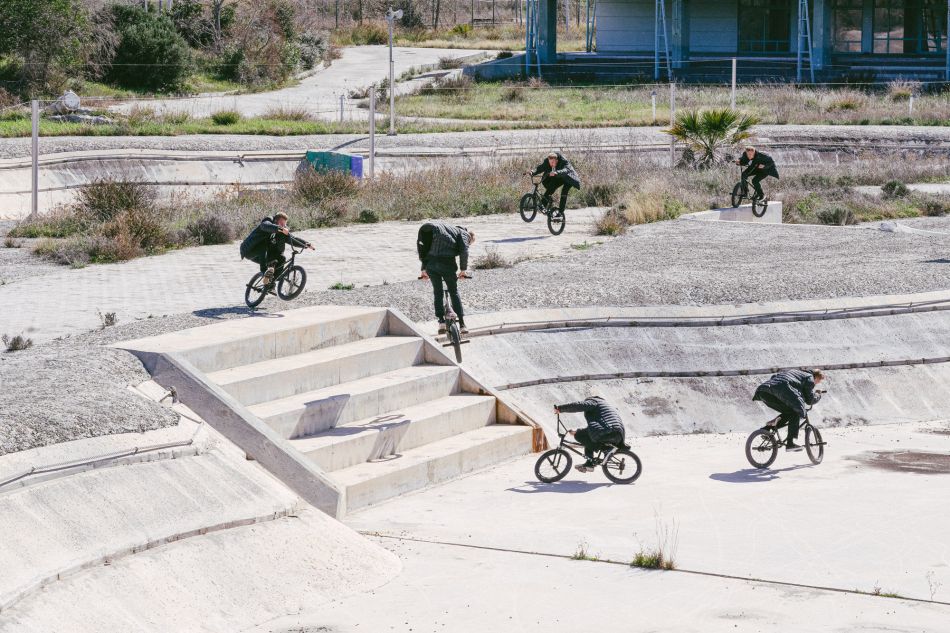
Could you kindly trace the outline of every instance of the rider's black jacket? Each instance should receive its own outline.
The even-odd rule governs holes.
[[[760,385],[756,390],[753,400],[761,400],[763,392],[771,394],[785,404],[802,418],[806,415],[806,405],[814,404],[821,397],[816,393],[814,376],[810,372],[799,370],[786,370],[773,375],[770,379]]]
[[[442,221],[432,221],[426,223],[419,229],[417,237],[417,250],[422,270],[426,269],[427,261],[435,259],[451,259],[453,264],[455,257],[459,257],[459,269],[465,271],[468,267],[468,257],[470,236],[468,230],[464,227],[452,225]]]
[[[284,235],[272,217],[264,217],[258,226],[254,228],[241,244],[240,249],[241,257],[253,260],[266,253],[273,257],[284,252],[285,245],[289,242],[299,248],[309,247],[309,243],[297,237]]]
[[[769,155],[757,150],[751,161],[744,152],[739,159],[739,165],[744,167],[749,166],[743,172],[742,176],[745,178],[758,174],[762,174],[779,178],[779,174],[774,161]],[[758,169],[761,164],[762,169]]]
[[[568,183],[575,188],[580,189],[581,187],[579,176],[572,164],[558,151],[556,167],[552,169],[548,160],[546,159],[540,164],[536,168],[532,175],[542,175],[546,177],[553,175],[562,177]]]
[[[600,442],[611,433],[619,432],[622,439],[625,434],[625,429],[618,410],[609,404],[602,397],[594,396],[581,401],[559,405],[558,410],[565,413],[583,412],[588,425],[588,431],[591,438],[594,442]]]

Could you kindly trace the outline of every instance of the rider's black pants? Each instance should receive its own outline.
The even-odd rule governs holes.
[[[590,437],[589,428],[580,429],[575,432],[575,439],[584,446],[584,453],[588,460],[592,460],[595,451],[600,450],[604,444],[615,444],[623,441],[623,436],[618,432],[607,435],[601,442],[596,442]]]
[[[797,411],[772,394],[764,390],[757,393],[757,398],[767,406],[772,409],[781,414],[780,423],[788,425],[787,443],[795,440],[798,436],[800,424],[800,419],[798,411]]]
[[[460,322],[464,324],[463,308],[458,290],[457,267],[455,258],[429,258],[426,263],[426,271],[429,276],[433,289],[435,314],[439,322],[443,322],[445,318],[445,310],[443,292],[443,281],[448,290],[453,309],[458,317]]]
[[[765,174],[757,173],[751,177],[750,181],[754,191],[757,197],[762,198],[764,197],[764,193],[761,186],[761,182],[766,178],[769,177],[769,174]]]
[[[559,206],[560,211],[563,212],[566,208],[568,194],[572,186],[563,176],[545,176],[542,180],[542,184],[545,188],[545,196],[550,199],[558,188],[561,187],[561,192]]]
[[[286,262],[286,258],[283,254],[282,250],[275,250],[269,249],[260,255],[251,257],[251,260],[259,264],[261,273],[265,272],[271,262],[276,262],[275,271],[275,275],[279,275],[282,271]]]

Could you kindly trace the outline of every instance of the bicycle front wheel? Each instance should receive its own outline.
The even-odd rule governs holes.
[[[447,335],[454,349],[456,361],[460,364],[462,362],[461,341],[461,335],[458,323],[454,322],[447,328]]]
[[[820,464],[823,460],[824,448],[824,444],[820,433],[818,429],[808,424],[805,430],[805,448],[811,462],[816,465]]]
[[[760,429],[753,432],[747,440],[745,450],[747,459],[752,466],[756,468],[763,469],[768,468],[775,460],[778,454],[779,444],[772,432],[764,429]]]
[[[547,222],[549,230],[553,235],[560,235],[564,230],[566,222],[565,213],[557,209],[552,209],[549,214]]]
[[[520,209],[520,215],[525,222],[531,222],[534,220],[537,213],[538,205],[537,197],[532,193],[526,193],[521,199],[519,207]]]
[[[742,203],[745,197],[745,191],[741,182],[736,184],[732,192],[731,199],[732,207],[735,208],[739,207]]]
[[[268,293],[268,287],[263,281],[264,274],[259,272],[253,276],[246,286],[245,297],[245,302],[249,308],[254,308],[261,304]]]
[[[755,217],[761,217],[765,215],[768,205],[768,200],[764,199],[759,200],[752,200],[752,212]]]
[[[624,484],[628,484],[637,480],[642,472],[642,464],[638,456],[631,451],[627,450],[618,450],[612,454],[610,458],[602,465],[602,469],[605,476],[614,483]]]
[[[554,483],[564,478],[570,470],[572,465],[572,459],[570,453],[560,448],[556,448],[548,451],[542,454],[537,461],[535,467],[535,474],[538,480],[544,483]]]
[[[283,300],[288,301],[293,299],[300,295],[306,285],[307,279],[306,271],[301,267],[295,265],[288,270],[278,283],[277,292],[278,296]]]

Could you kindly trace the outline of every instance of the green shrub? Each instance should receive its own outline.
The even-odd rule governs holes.
[[[224,244],[228,243],[234,239],[235,232],[231,225],[223,218],[217,214],[207,213],[205,215],[191,222],[186,226],[186,230],[192,240],[193,240],[199,245],[209,245]]]
[[[626,230],[629,224],[624,214],[622,209],[610,209],[606,211],[594,222],[595,235],[615,236],[623,234]]]
[[[353,45],[380,45],[388,43],[388,29],[375,23],[365,23],[355,27],[351,33],[351,41]]]
[[[883,196],[886,199],[904,198],[908,196],[910,192],[909,188],[902,182],[898,180],[891,180],[883,185],[881,188]]]
[[[630,564],[633,567],[648,569],[654,569],[671,570],[675,569],[675,561],[666,557],[665,553],[660,549],[645,551],[638,552]]]
[[[236,124],[240,121],[242,117],[239,111],[233,110],[225,110],[212,113],[211,118],[212,122],[217,125],[227,126]]]
[[[300,35],[298,39],[298,43],[300,50],[300,61],[303,68],[308,70],[313,68],[327,57],[327,53],[329,49],[329,38],[327,33],[323,32],[315,32],[309,31]]]
[[[351,290],[355,287],[353,283],[348,284],[341,282],[337,282],[327,288],[330,290]]]
[[[177,32],[172,21],[163,14],[147,13],[138,6],[124,5],[113,5],[113,9],[119,41],[108,74],[110,80],[122,86],[164,92],[174,91],[181,88],[191,69],[190,51],[186,42]]]
[[[62,238],[77,234],[85,230],[86,222],[71,209],[60,209],[49,215],[17,225],[9,231],[9,236],[25,238]]]
[[[378,223],[380,219],[377,213],[371,209],[364,209],[359,212],[357,220],[358,222],[367,224],[374,223]]]
[[[474,29],[472,25],[468,23],[461,23],[463,24],[458,24],[453,27],[450,32],[453,35],[458,36],[464,38],[468,38],[472,34]]]
[[[616,203],[619,195],[619,185],[615,183],[594,183],[580,190],[580,198],[582,206],[588,207],[603,206],[611,206]]]
[[[130,181],[100,179],[80,189],[76,206],[77,215],[88,223],[101,224],[113,221],[127,211],[141,209],[151,212],[154,208],[154,191],[148,186],[141,183]]]
[[[854,212],[849,208],[843,205],[829,204],[829,205],[820,207],[816,212],[816,216],[820,223],[828,225],[835,225],[842,226],[856,224],[857,222]]]
[[[296,175],[293,187],[294,193],[300,200],[309,204],[319,205],[327,200],[352,197],[358,192],[359,184],[357,180],[348,173],[336,170],[318,171],[307,169]]]

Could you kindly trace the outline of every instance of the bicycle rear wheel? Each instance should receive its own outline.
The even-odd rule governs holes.
[[[531,222],[534,220],[537,213],[538,205],[538,200],[534,193],[526,193],[521,199],[519,207],[520,209],[520,215],[525,222]]]
[[[823,459],[824,445],[821,435],[818,429],[809,424],[805,430],[805,448],[811,462],[816,465],[821,463]]]
[[[263,273],[258,272],[251,279],[246,286],[245,297],[245,302],[249,308],[254,308],[261,304],[268,293],[268,289],[267,285],[263,283]]]
[[[747,459],[752,466],[756,468],[763,469],[768,468],[775,460],[778,454],[779,444],[772,432],[764,429],[758,429],[751,434],[747,440],[745,450]]]
[[[570,453],[560,448],[556,448],[548,451],[542,454],[537,461],[535,467],[535,474],[538,480],[544,483],[552,483],[560,480],[564,478],[570,470],[572,463],[572,459]]]
[[[607,478],[615,483],[624,484],[628,484],[637,480],[642,472],[642,464],[638,456],[631,451],[626,449],[614,452],[607,461],[603,462],[602,469],[604,474]]]
[[[752,202],[752,212],[755,217],[762,217],[766,212],[768,205],[768,200],[766,199],[757,200],[753,199]]]
[[[744,200],[746,191],[743,187],[743,183],[740,182],[735,185],[732,192],[731,199],[732,207],[736,208],[740,206]]]
[[[460,364],[462,362],[461,341],[461,333],[457,322],[452,322],[447,329],[447,334],[451,343],[454,348],[456,361]]]
[[[277,292],[278,296],[283,300],[288,301],[293,299],[300,295],[306,284],[307,278],[306,271],[301,267],[295,265],[288,270],[278,283]]]
[[[547,222],[549,230],[553,235],[560,235],[564,230],[566,222],[565,213],[557,209],[552,209],[548,215],[548,219]]]

